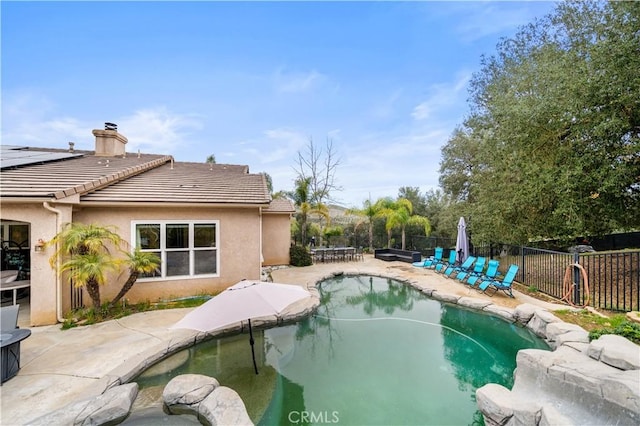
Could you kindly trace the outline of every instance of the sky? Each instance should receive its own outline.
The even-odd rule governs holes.
[[[176,161],[203,162],[213,154],[217,163],[246,164],[252,173],[266,172],[271,176],[275,191],[294,189],[298,153],[305,153],[311,140],[316,148],[325,150],[329,140],[339,160],[334,182],[343,189],[332,194],[337,203],[346,207],[362,207],[364,200],[398,196],[399,187],[418,187],[422,194],[438,188],[441,149],[469,112],[469,83],[473,73],[479,72],[482,55],[492,56],[500,39],[513,36],[519,28],[553,11],[556,3],[537,1],[479,1],[343,2],[339,1],[229,2],[206,1],[188,2],[148,1],[134,2],[28,2],[1,1],[1,144],[65,149],[72,140],[76,149],[94,150],[93,129],[103,129],[105,122],[117,123],[119,132],[128,138],[127,151],[173,155]]]

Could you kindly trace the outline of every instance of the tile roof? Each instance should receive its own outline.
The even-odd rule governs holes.
[[[81,196],[81,202],[157,202],[235,204],[269,204],[270,198],[264,176],[260,174],[249,174],[246,166],[200,163],[170,162],[154,169],[96,191]]]
[[[291,213],[295,213],[295,208],[293,204],[290,200],[282,198],[283,199],[277,198],[272,200],[269,206],[262,211],[269,213],[276,213],[274,212],[283,213],[287,212]]]
[[[106,203],[113,204],[124,202],[247,204],[269,204],[270,200],[265,177],[261,174],[250,174],[248,166],[202,163],[174,162],[172,156],[144,154],[113,157],[95,156],[93,152],[74,152],[84,154],[80,157],[62,159],[54,161],[24,165],[0,169],[0,198],[35,198],[60,199],[78,194],[81,203]],[[50,152],[64,152],[51,148]]]
[[[143,154],[124,157],[97,157],[84,151],[83,156],[61,159],[57,161],[30,164],[12,168],[3,168],[0,172],[0,197],[5,198],[13,197],[20,198],[52,198],[59,199],[93,190],[133,175],[147,171],[171,160],[170,156]]]

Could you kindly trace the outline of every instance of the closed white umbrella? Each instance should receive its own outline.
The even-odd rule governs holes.
[[[460,217],[458,225],[458,231],[456,245],[456,250],[458,262],[463,263],[469,255],[469,248],[467,235],[466,230],[466,225],[464,217]]]
[[[243,280],[227,289],[192,311],[170,328],[174,329],[181,328],[192,329],[205,332],[213,331],[244,320],[248,320],[253,361],[256,374],[258,374],[255,358],[254,343],[251,326],[251,318],[256,318],[280,314],[285,308],[297,301],[310,297],[310,293],[301,287],[294,285]]]

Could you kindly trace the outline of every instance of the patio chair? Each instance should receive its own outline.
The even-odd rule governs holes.
[[[451,266],[455,266],[456,261],[457,257],[457,253],[453,248],[451,251],[450,249],[449,257],[447,261],[440,261],[435,264],[435,271],[440,273],[445,271],[447,267]]]
[[[495,279],[499,273],[498,269],[499,267],[499,261],[492,259],[488,261],[487,271],[483,274],[479,274],[474,271],[466,278],[466,283],[472,286],[479,282],[487,280]]]
[[[324,262],[334,262],[336,259],[336,252],[334,248],[332,247],[328,248],[324,251]]]
[[[490,288],[494,289],[493,293],[489,295],[492,296],[498,291],[503,291],[507,295],[512,298],[514,297],[512,293],[512,284],[519,269],[518,265],[512,264],[507,271],[504,278],[501,280],[491,279],[482,281],[479,285],[478,290],[481,290],[484,294]]]
[[[480,275],[483,273],[486,262],[486,258],[481,256],[476,258],[476,260],[473,268],[468,268],[460,270],[456,275],[456,279],[462,282],[471,274],[476,274]]]
[[[360,261],[364,260],[364,255],[362,247],[357,247],[359,248],[356,248],[354,253],[353,255],[353,259],[356,261]]]
[[[434,256],[431,256],[422,261],[418,262],[413,262],[412,265],[416,267],[431,268],[435,266],[435,263],[441,261],[442,259],[444,249],[441,247],[436,247],[435,250]]]
[[[468,270],[473,264],[476,260],[476,257],[472,256],[469,256],[461,265],[457,266],[452,265],[446,268],[443,274],[445,276],[450,278],[453,273],[457,273],[463,270]]]
[[[0,308],[0,328],[2,332],[14,330],[18,328],[17,323],[18,322],[19,304],[15,304],[17,305],[13,305]]]

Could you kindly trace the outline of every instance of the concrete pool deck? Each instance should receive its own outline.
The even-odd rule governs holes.
[[[131,373],[159,358],[150,359],[148,355],[154,353],[161,355],[183,345],[185,341],[193,340],[196,333],[189,330],[172,330],[168,328],[194,308],[182,308],[141,313],[94,325],[61,330],[60,324],[41,327],[31,327],[32,335],[21,344],[21,368],[18,375],[3,384],[0,388],[0,398],[1,404],[0,425],[22,425],[75,401],[100,395],[113,383],[131,378]],[[353,262],[318,264],[302,268],[293,267],[274,270],[271,274],[274,282],[296,284],[307,287],[337,273],[371,275],[387,277],[430,288],[440,293],[485,299],[496,305],[512,308],[525,303],[551,310],[568,307],[560,304],[551,304],[514,291],[514,300],[500,293],[491,298],[464,284],[431,271],[413,267],[409,264],[401,262],[385,262],[366,255],[363,261]]]

